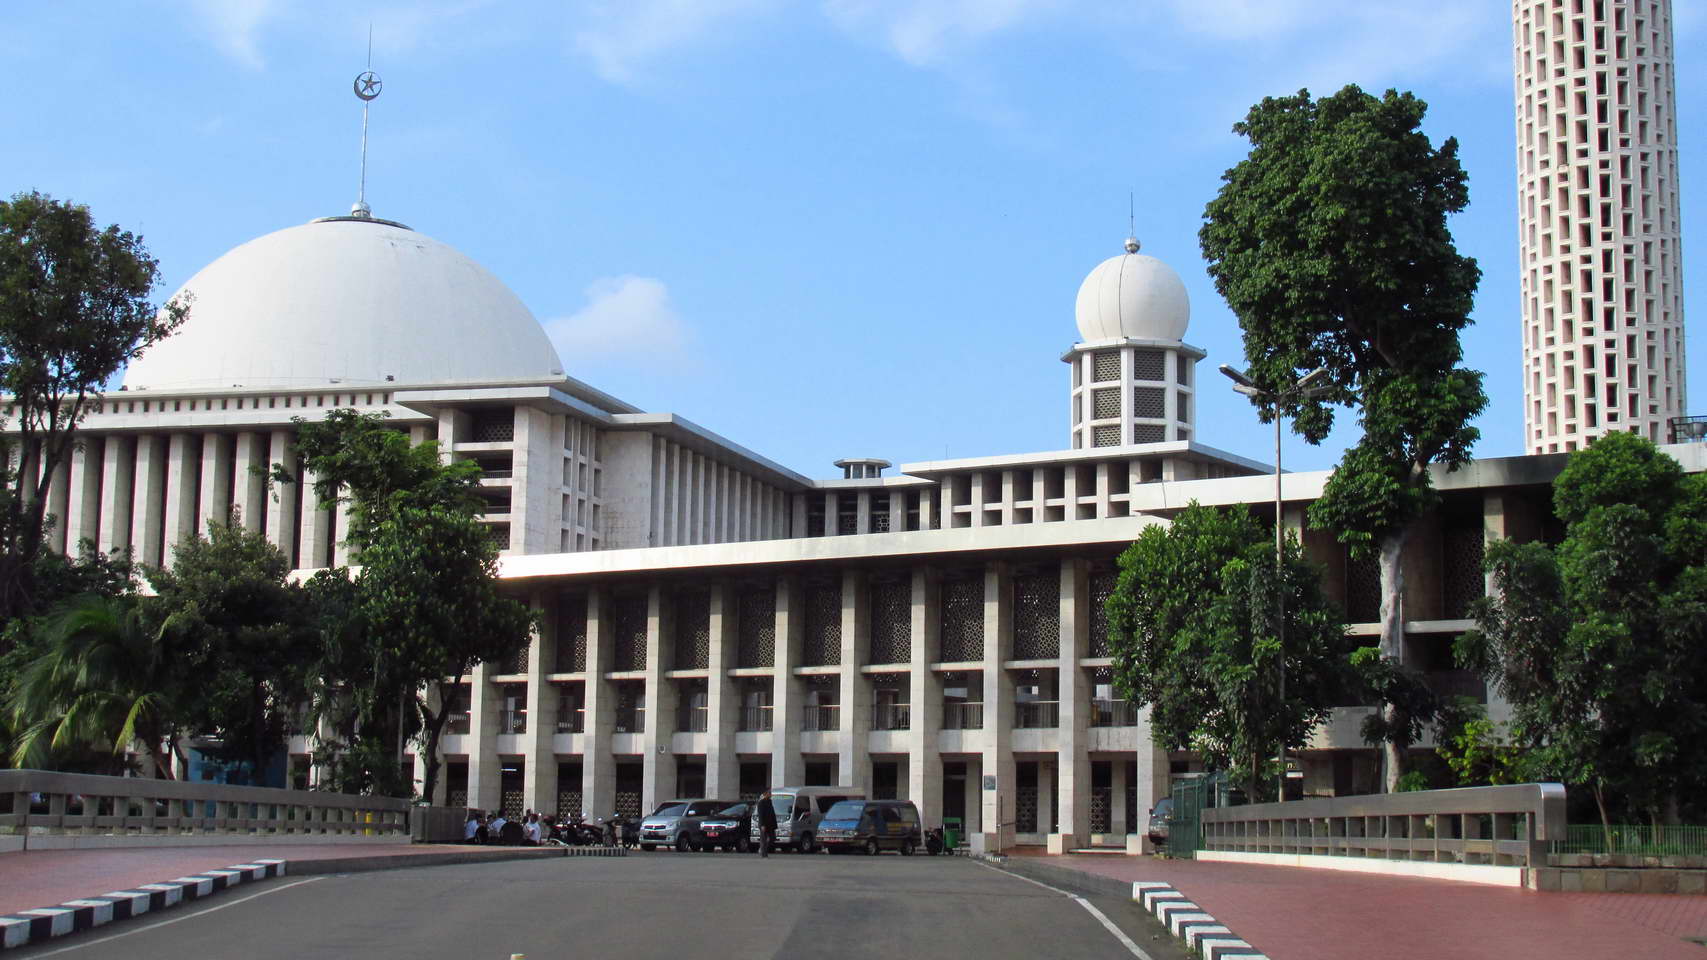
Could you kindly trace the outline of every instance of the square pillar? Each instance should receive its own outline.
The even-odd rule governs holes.
[[[870,641],[869,594],[866,576],[861,571],[845,570],[842,577],[840,707],[842,713],[838,755],[839,786],[851,786],[869,795],[871,784],[869,745],[871,722],[871,684],[859,670],[869,659]]]
[[[266,475],[270,470],[266,435],[253,432],[244,432],[237,435],[233,455],[234,460],[232,502],[245,529],[252,532],[259,531],[266,512]]]
[[[984,578],[984,716],[983,747],[981,752],[980,831],[977,845],[987,852],[1010,848],[1014,841],[1014,825],[1017,815],[1017,772],[1012,750],[1015,686],[1012,676],[1004,669],[1002,655],[1012,634],[1012,604],[1011,571],[1006,563],[994,562],[986,566]]]
[[[502,796],[502,772],[496,742],[501,701],[490,679],[494,672],[493,665],[478,663],[470,673],[470,728],[464,742],[468,745],[468,790],[469,804],[484,811],[491,811],[500,808]]]
[[[178,543],[199,534],[196,515],[200,474],[200,450],[197,435],[174,432],[170,437],[166,467],[166,496],[163,519],[163,564],[169,566],[173,561],[173,552]]]
[[[648,606],[645,678],[648,719],[641,737],[643,771],[641,805],[643,811],[650,811],[663,801],[676,797],[677,763],[670,747],[677,720],[677,687],[664,677],[668,644],[666,639],[674,634],[674,606],[659,583],[653,583],[648,590]]]
[[[1091,616],[1088,563],[1079,559],[1066,559],[1060,564],[1059,605],[1059,655],[1058,666],[1059,727],[1057,733],[1058,832],[1063,849],[1083,848],[1090,840],[1090,805],[1093,782],[1089,755],[1090,685],[1088,676],[1078,664],[1088,651]]]
[[[49,510],[61,517],[59,529],[65,533],[64,552],[69,557],[78,557],[83,539],[98,543],[105,441],[100,437],[85,436],[71,449],[68,464],[62,462],[60,469],[56,470],[54,486],[50,491]]]
[[[735,685],[728,672],[738,660],[735,643],[736,617],[734,592],[729,584],[720,582],[711,585],[709,600],[709,653],[708,657],[706,791],[710,797],[736,798],[739,794],[740,759],[736,751],[735,738],[740,706]]]
[[[209,523],[229,524],[233,490],[234,437],[225,434],[209,433],[202,436],[196,533],[205,534]]]
[[[941,676],[930,670],[940,648],[940,576],[936,570],[916,566],[911,577],[911,638],[910,682],[911,722],[905,740],[907,747],[907,798],[913,800],[925,825],[939,824],[942,817],[943,774],[939,746],[943,698]]]
[[[97,538],[98,547],[102,554],[131,545],[131,520],[136,470],[134,437],[112,436],[104,439],[103,448],[100,517]]]
[[[282,465],[286,470],[297,477],[296,482],[273,484],[273,501],[268,509],[265,523],[267,539],[278,547],[286,557],[294,557],[297,534],[297,506],[300,498],[306,495],[312,498],[312,491],[305,494],[304,473],[299,467],[297,451],[294,445],[295,431],[279,430],[272,433],[270,439],[270,463]],[[469,775],[473,778],[473,763],[471,758]],[[138,472],[141,477],[140,446]]]
[[[772,697],[772,763],[773,783],[780,785],[798,785],[804,783],[804,759],[800,751],[801,707],[805,700],[803,684],[793,672],[801,657],[805,616],[805,590],[796,576],[785,576],[778,579],[775,594],[775,649]]]
[[[132,516],[133,524],[130,540],[135,560],[144,563],[163,565],[162,557],[164,526],[163,517],[166,477],[167,439],[161,436],[150,435],[137,438],[135,458],[135,478]]]
[[[608,594],[601,586],[587,590],[587,640],[584,703],[582,784],[583,810],[588,816],[605,815],[614,809],[616,778],[615,761],[611,744],[616,718],[616,693],[606,676],[614,657],[613,638],[608,621]]]
[[[529,641],[527,706],[528,724],[526,733],[521,738],[524,760],[524,807],[537,811],[555,810],[557,803],[557,764],[553,746],[557,700],[555,689],[548,680],[555,659],[555,600],[547,602],[547,594],[535,591],[528,599],[529,604],[540,616],[540,623],[533,631]]]

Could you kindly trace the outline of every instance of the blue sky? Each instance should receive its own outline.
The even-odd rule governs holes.
[[[837,456],[881,456],[897,462],[1056,449],[1067,446],[1067,368],[1058,357],[1074,341],[1073,298],[1085,273],[1121,248],[1131,192],[1144,249],[1179,270],[1193,299],[1189,342],[1204,348],[1198,439],[1266,462],[1273,442],[1242,397],[1219,388],[1213,365],[1244,362],[1237,324],[1207,280],[1195,238],[1204,205],[1247,147],[1229,128],[1262,96],[1360,86],[1409,89],[1429,102],[1428,133],[1459,138],[1473,205],[1452,223],[1460,245],[1485,271],[1466,355],[1489,379],[1480,456],[1522,453],[1509,3],[1504,0],[808,0],[628,0],[624,2],[356,4],[262,0],[96,3],[12,4],[0,28],[0,53],[13,80],[0,189],[48,191],[145,235],[169,291],[226,250],[259,234],[346,210],[356,197],[360,108],[350,89],[373,25],[373,67],[386,82],[371,118],[368,198],[377,216],[400,220],[467,253],[505,280],[553,333],[568,372],[649,410],[674,411],[810,476],[829,476]],[[1674,0],[1685,231],[1707,224],[1707,151],[1700,112],[1706,15],[1700,0]],[[1350,415],[1322,448],[1289,441],[1288,468],[1328,468],[1357,429]],[[1700,337],[1691,337],[1692,412],[1707,412]],[[1686,312],[1707,276],[1686,236]]]

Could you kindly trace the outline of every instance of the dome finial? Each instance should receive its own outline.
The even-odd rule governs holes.
[[[367,69],[355,78],[353,85],[354,93],[363,103],[360,177],[357,202],[351,208],[351,217],[371,218],[371,210],[365,200],[365,185],[367,161],[368,110],[371,101],[378,97],[383,87],[382,80],[371,70],[372,26],[370,22],[368,44]]]
[[[1140,250],[1140,245],[1135,235],[1135,192],[1129,190],[1129,227],[1128,236],[1124,243],[1124,248],[1128,254],[1135,254]]]
[[[1133,236],[1128,236],[1124,242],[1124,248],[1128,254],[1134,254],[1138,253],[1141,247],[1140,242]]]

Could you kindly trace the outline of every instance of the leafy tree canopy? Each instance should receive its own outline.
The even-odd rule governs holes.
[[[1288,539],[1283,579],[1285,626],[1283,642],[1275,630],[1276,590],[1274,546],[1270,535],[1246,510],[1205,507],[1193,503],[1166,526],[1150,527],[1121,556],[1118,584],[1108,603],[1116,683],[1137,706],[1150,705],[1150,725],[1158,747],[1199,751],[1213,768],[1235,771],[1250,783],[1253,798],[1263,787],[1269,761],[1283,739],[1289,749],[1302,746],[1311,728],[1326,719],[1346,688],[1348,677],[1342,619],[1320,590],[1320,572],[1304,560],[1295,540]],[[1286,670],[1284,702],[1279,687],[1282,660]]]
[[[87,208],[30,192],[0,202],[0,393],[6,393],[23,469],[8,470],[0,497],[0,618],[11,618],[44,608],[34,598],[32,573],[42,543],[51,477],[70,453],[77,429],[108,380],[127,363],[177,328],[187,316],[187,303],[172,302],[159,309],[149,300],[157,279],[157,266],[138,236],[112,225],[99,230]]]

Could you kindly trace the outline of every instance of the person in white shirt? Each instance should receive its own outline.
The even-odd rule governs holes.
[[[481,827],[481,821],[480,816],[476,813],[471,812],[465,825],[465,832],[464,837],[465,841],[472,842],[476,841]]]
[[[525,827],[526,836],[530,843],[538,846],[543,840],[542,826],[536,814],[530,814]]]

